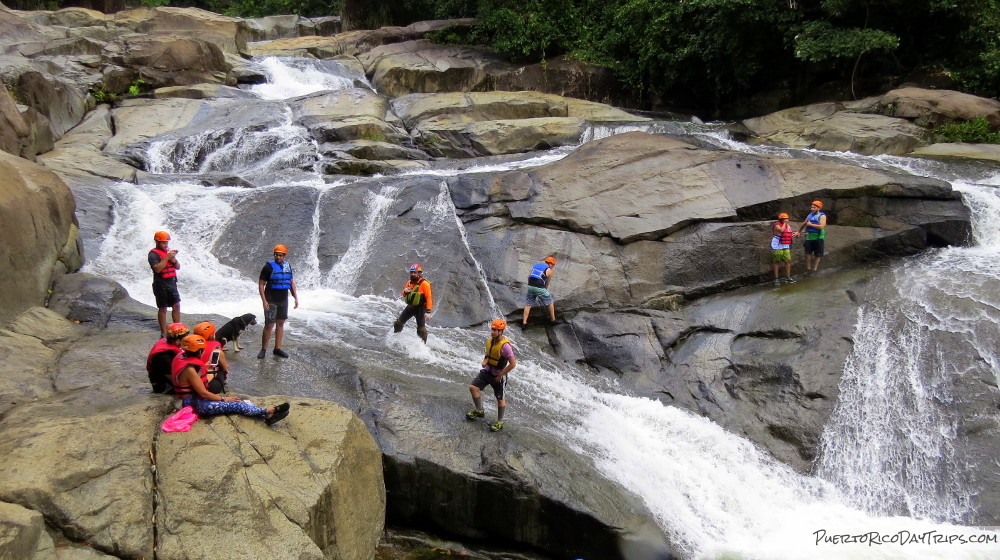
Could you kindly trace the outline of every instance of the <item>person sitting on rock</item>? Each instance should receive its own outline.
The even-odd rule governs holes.
[[[173,323],[166,327],[166,337],[159,339],[154,345],[147,356],[146,368],[153,393],[173,393],[173,387],[171,382],[172,364],[175,357],[180,351],[180,340],[189,333],[188,327],[181,323]]]
[[[225,392],[225,384],[228,378],[229,370],[228,364],[221,344],[215,337],[216,329],[213,323],[205,321],[196,325],[193,330],[193,334],[201,336],[206,340],[206,347],[203,353],[205,360],[208,373],[216,375],[209,389],[214,393],[220,393]],[[213,357],[214,351],[218,351],[218,358],[216,361]]]
[[[212,392],[208,389],[209,381],[209,374],[202,356],[207,344],[204,338],[198,335],[190,334],[181,341],[182,353],[176,357],[173,366],[172,378],[176,398],[182,399],[182,406],[191,406],[199,417],[234,414],[261,419],[268,425],[274,424],[288,415],[291,406],[288,402],[266,409],[260,408],[237,397],[223,396]]]
[[[504,426],[503,420],[506,404],[504,393],[508,373],[515,368],[517,363],[512,344],[503,335],[507,325],[504,319],[496,319],[491,324],[491,335],[486,342],[486,350],[481,369],[478,375],[469,386],[475,409],[467,413],[467,419],[474,420],[485,417],[485,412],[482,406],[481,390],[487,385],[492,386],[498,405],[498,421],[490,426],[490,430],[494,432],[502,430]]]

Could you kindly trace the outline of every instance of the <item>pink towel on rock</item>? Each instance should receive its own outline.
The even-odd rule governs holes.
[[[198,420],[198,417],[191,406],[185,406],[164,421],[161,428],[164,432],[168,432],[189,431],[194,422]]]

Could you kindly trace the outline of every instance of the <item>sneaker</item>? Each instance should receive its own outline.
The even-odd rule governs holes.
[[[264,359],[266,355],[266,351],[265,349],[261,349],[258,354],[257,357],[259,359]]]
[[[471,420],[475,420],[475,419],[484,417],[485,413],[484,409],[474,409],[466,414],[467,419]]]
[[[523,323],[518,323],[519,328],[523,331],[527,329],[528,325],[527,324],[522,322]]]
[[[793,277],[790,276],[785,278],[785,282],[789,284],[793,284],[797,282],[796,281]]]
[[[490,431],[493,432],[497,432],[503,429],[503,425],[504,425],[503,421],[497,421],[497,422],[491,425],[490,427]]]
[[[273,355],[284,358],[288,358],[289,356],[286,352],[279,348],[277,348],[273,350]]]
[[[781,281],[779,278],[775,278],[773,281],[773,285],[775,286],[779,286],[781,285]]]

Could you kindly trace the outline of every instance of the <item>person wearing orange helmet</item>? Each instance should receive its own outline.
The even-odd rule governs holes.
[[[215,325],[207,320],[196,325],[192,331],[195,334],[203,337],[206,341],[206,347],[203,354],[210,373],[215,373],[224,392],[224,385],[228,378],[229,368],[222,345],[217,339],[215,335],[216,331]]]
[[[418,335],[426,344],[428,335],[425,321],[430,320],[433,307],[432,291],[430,282],[424,279],[421,265],[414,264],[409,267],[409,278],[401,292],[403,296],[406,306],[394,323],[393,328],[395,333],[400,332],[411,317],[415,317]]]
[[[506,406],[506,402],[504,398],[504,390],[509,372],[515,368],[517,363],[512,344],[504,335],[507,324],[504,319],[496,319],[490,325],[491,336],[486,341],[484,358],[482,362],[482,368],[477,376],[468,387],[474,403],[474,409],[465,414],[468,420],[474,420],[485,417],[485,412],[482,405],[482,396],[481,391],[488,385],[492,386],[498,405],[498,421],[490,426],[490,430],[494,432],[502,430],[504,426],[503,420]]]
[[[811,203],[809,214],[798,230],[800,234],[805,230],[806,238],[803,244],[805,252],[806,272],[817,272],[820,261],[824,254],[825,236],[825,231],[827,224],[827,215],[822,212],[823,202],[816,200]]]
[[[782,281],[789,283],[795,283],[795,279],[791,276],[791,245],[794,237],[798,236],[789,223],[790,216],[786,213],[778,213],[778,219],[772,225],[772,238],[771,243],[774,279],[773,282],[775,286],[779,286]],[[782,262],[785,264],[785,277],[779,277],[779,269]]]
[[[158,322],[162,338],[166,338],[167,322],[166,317],[168,308],[171,308],[172,323],[180,323],[181,319],[180,297],[178,291],[176,274],[181,266],[176,257],[178,251],[169,249],[170,235],[165,231],[157,231],[154,235],[155,246],[148,254],[148,261],[153,273],[153,280],[152,287],[158,313]]]
[[[273,254],[274,258],[265,264],[259,276],[259,293],[263,304],[265,323],[262,335],[262,345],[257,357],[261,360],[265,357],[271,334],[274,330],[275,338],[273,355],[287,359],[288,355],[282,348],[284,324],[288,316],[288,295],[291,294],[294,300],[294,309],[299,306],[296,286],[291,265],[286,261],[287,247],[282,244],[274,245]]]
[[[548,289],[556,262],[555,257],[549,256],[542,262],[534,264],[528,276],[528,288],[522,321],[519,326],[522,330],[527,327],[529,315],[532,306],[538,305],[547,306],[549,314],[549,324],[556,324],[554,305],[554,299]]]
[[[171,380],[171,369],[173,360],[180,351],[180,340],[189,334],[188,327],[181,323],[171,323],[166,330],[166,336],[157,341],[151,349],[147,357],[146,368],[153,393],[163,393],[170,394],[174,392]]]
[[[275,407],[264,409],[256,406],[235,396],[223,396],[209,390],[212,374],[208,372],[202,355],[208,342],[200,335],[192,334],[183,338],[181,342],[182,351],[174,360],[172,367],[172,379],[175,390],[175,397],[182,400],[182,406],[191,406],[199,417],[209,417],[219,415],[235,414],[264,420],[269,426],[288,416],[290,403],[283,403]]]

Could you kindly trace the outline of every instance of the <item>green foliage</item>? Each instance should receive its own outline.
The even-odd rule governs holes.
[[[899,46],[899,37],[891,33],[875,29],[839,28],[825,21],[813,21],[805,24],[802,31],[795,37],[795,57],[810,62],[819,62],[834,58],[845,57],[855,58],[876,50],[892,51]]]
[[[579,16],[587,2],[578,3],[571,0],[524,0],[520,1],[502,0],[486,0],[480,8],[480,17],[476,37],[486,38],[497,51],[514,59],[536,61],[567,52],[581,37],[581,25]]]
[[[99,85],[90,90],[91,95],[93,96],[97,104],[109,104],[114,105],[119,100],[119,95],[104,88],[104,85]]]
[[[306,17],[313,17],[326,16],[340,13],[342,8],[342,2],[338,0],[208,0],[207,3],[212,7],[204,8],[231,16],[254,18],[272,15],[295,14]]]
[[[990,130],[989,122],[983,117],[963,122],[943,125],[932,129],[931,135],[935,142],[981,143],[1000,144],[1000,132]]]
[[[153,8],[164,6],[169,6],[171,0],[141,0],[141,4],[146,7]]]
[[[424,37],[434,43],[446,45],[451,44],[457,45],[470,43],[470,31],[468,27],[462,26],[448,26],[428,33]]]

